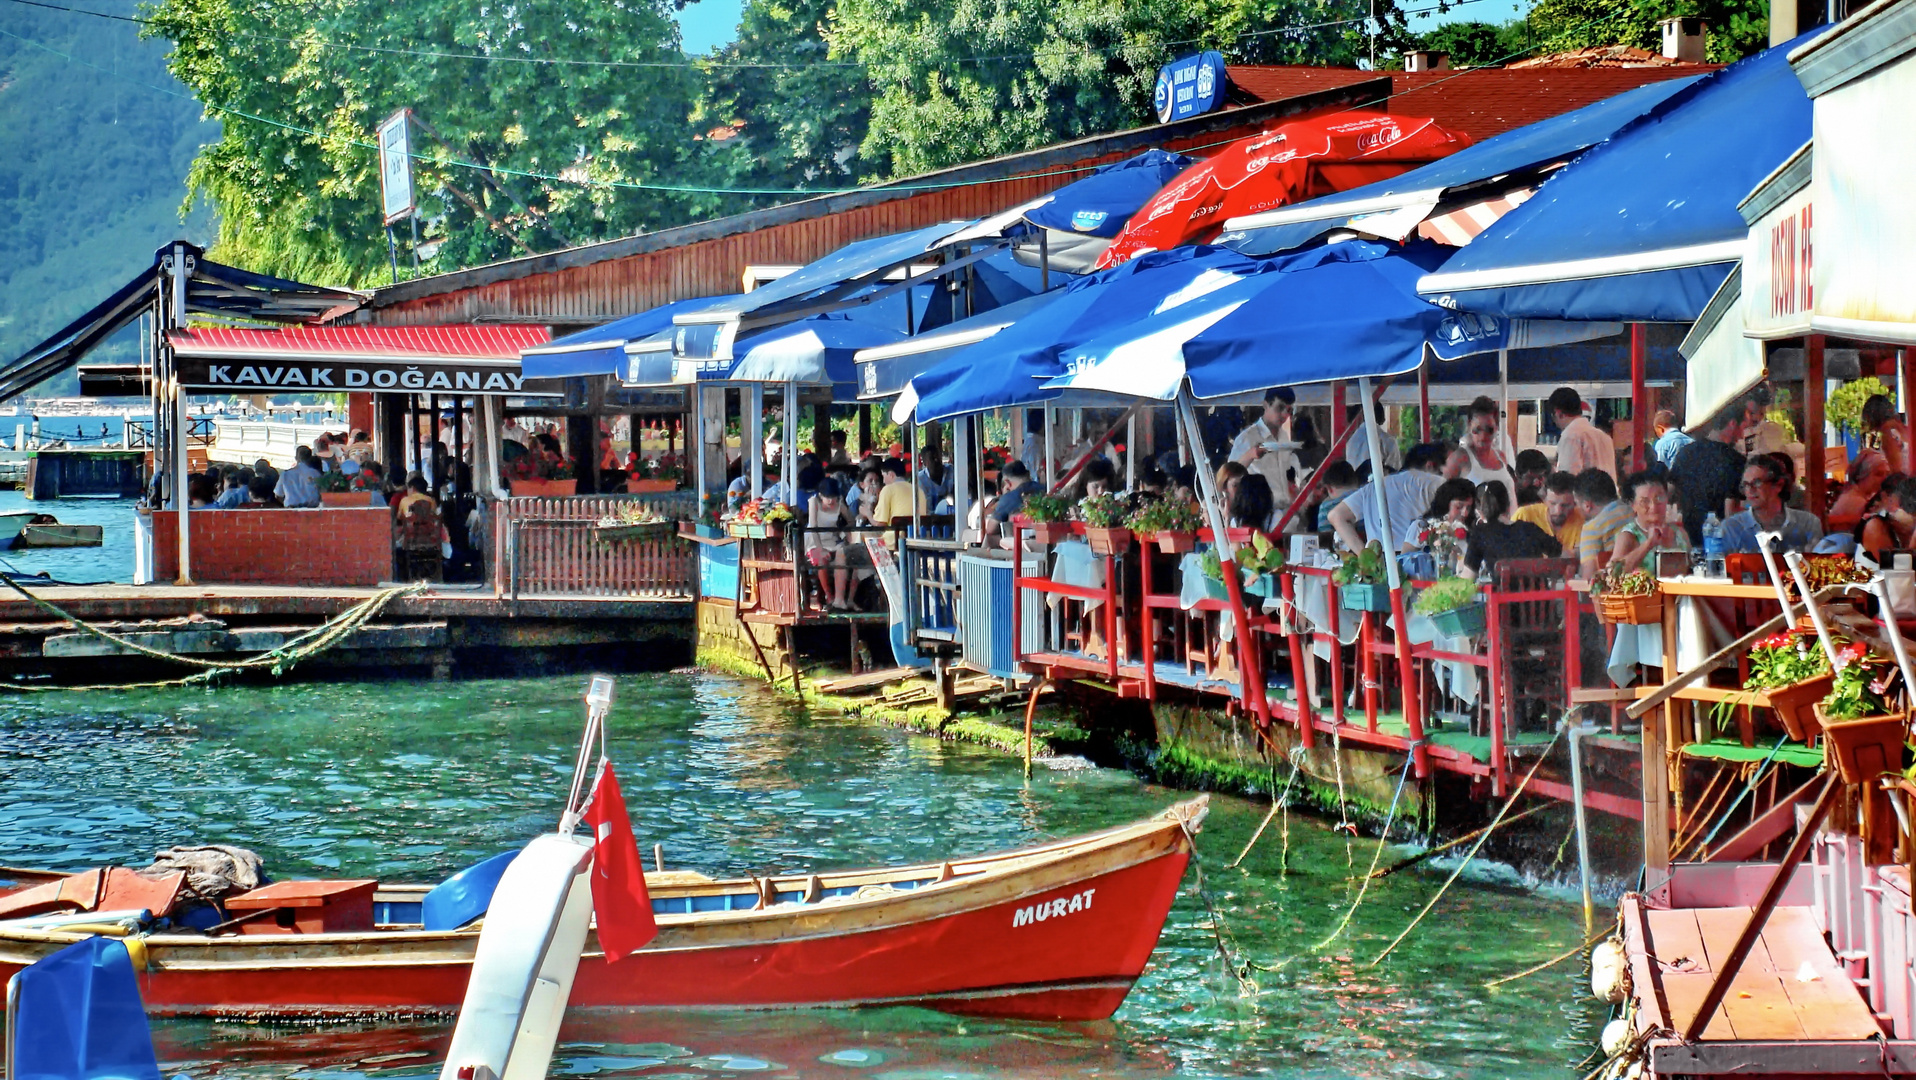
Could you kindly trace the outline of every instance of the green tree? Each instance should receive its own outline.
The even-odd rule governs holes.
[[[1662,46],[1658,22],[1668,17],[1702,17],[1708,25],[1707,56],[1712,62],[1729,63],[1761,51],[1768,46],[1767,4],[1761,0],[1538,0],[1527,19],[1543,52],[1622,43],[1656,52]]]
[[[664,0],[604,0],[590,4],[532,0],[512,5],[453,6],[418,0],[374,4],[343,0],[166,0],[147,9],[154,33],[174,42],[169,66],[225,124],[223,138],[196,158],[189,177],[192,192],[207,196],[220,212],[219,255],[250,268],[318,281],[364,284],[386,277],[387,241],[380,223],[378,163],[372,147],[375,126],[400,107],[415,109],[414,167],[423,238],[442,241],[436,266],[467,265],[675,224],[697,209],[693,196],[627,185],[684,184],[685,163],[697,155],[690,136],[698,73],[685,64]]]
[[[1447,53],[1452,67],[1473,67],[1500,64],[1524,47],[1510,43],[1508,29],[1487,22],[1470,21],[1449,23],[1418,35],[1417,48]]]
[[[717,53],[703,117],[729,120],[738,134],[711,148],[708,165],[714,179],[734,188],[809,190],[854,187],[862,175],[883,175],[890,171],[888,158],[864,156],[863,149],[871,117],[871,86],[862,65],[832,58],[824,32],[832,11],[830,0],[748,0],[743,7],[737,40]],[[753,205],[779,200],[781,196],[737,196],[734,203]]]

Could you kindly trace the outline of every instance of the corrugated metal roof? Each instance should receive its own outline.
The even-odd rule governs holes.
[[[499,360],[517,363],[521,350],[543,345],[551,339],[546,326],[464,324],[425,326],[338,326],[261,329],[225,327],[191,328],[169,332],[168,340],[178,355],[198,357],[357,357],[412,361],[450,361]]]
[[[1313,89],[1288,99],[1219,112],[1175,123],[1083,139],[840,194],[818,197],[740,215],[403,282],[376,290],[370,308],[359,316],[384,325],[490,321],[556,323],[579,326],[603,323],[678,300],[736,292],[747,265],[807,264],[854,241],[920,228],[941,221],[984,217],[1044,194],[1082,177],[1092,167],[1117,161],[1152,147],[1176,150],[1206,149],[1292,118],[1348,108],[1353,102],[1382,94],[1386,85],[1380,76]],[[947,185],[928,191],[917,189],[926,184]]]
[[[1719,65],[1673,64],[1665,66],[1484,68],[1387,73],[1393,83],[1389,100],[1373,102],[1391,112],[1430,117],[1449,129],[1462,131],[1480,140],[1580,108],[1647,83],[1690,76],[1716,69]],[[1231,66],[1227,70],[1235,87],[1262,100],[1276,100],[1330,87],[1346,86],[1377,77],[1375,73],[1355,69],[1296,66]]]

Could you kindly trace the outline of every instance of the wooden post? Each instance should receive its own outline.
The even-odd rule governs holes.
[[[742,407],[744,414],[742,427],[743,445],[741,449],[743,460],[749,464],[750,488],[751,497],[756,500],[764,490],[763,383],[751,383],[742,390]]]
[[[1806,500],[1809,511],[1821,517],[1827,507],[1827,473],[1825,463],[1825,360],[1823,335],[1810,335],[1805,340],[1804,354],[1805,370],[1804,396],[1805,430],[1802,434],[1805,445]]]
[[[1429,394],[1429,379],[1428,364],[1419,367],[1418,382],[1420,413],[1420,441],[1427,443],[1431,440],[1432,435]]]
[[[1630,328],[1632,434],[1630,452],[1631,472],[1640,471],[1645,467],[1645,435],[1648,429],[1649,401],[1646,380],[1647,348],[1647,326],[1642,323],[1631,323]],[[1723,507],[1708,508],[1720,514]]]
[[[870,453],[872,436],[872,409],[879,406],[861,405],[858,410],[858,426],[857,437],[859,454],[861,458]]]
[[[1331,425],[1330,432],[1332,440],[1338,440],[1344,431],[1346,420],[1346,385],[1344,380],[1337,380],[1332,385]]]

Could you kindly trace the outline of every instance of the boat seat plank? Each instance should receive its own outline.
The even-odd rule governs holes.
[[[1679,1030],[1685,1029],[1695,1016],[1714,978],[1713,974],[1665,972],[1660,978],[1669,1009],[1671,1026]],[[1730,1015],[1724,1009],[1719,1009],[1703,1035],[1705,1041],[1734,1041],[1737,1037]]]
[[[1813,911],[1806,907],[1780,907],[1775,911],[1765,929],[1764,938],[1782,985],[1794,1004],[1809,1040],[1865,1040],[1877,1037],[1882,1032],[1863,997],[1832,954],[1818,928]]]
[[[1650,934],[1649,949],[1660,970],[1687,973],[1710,973],[1712,969],[1701,932],[1697,922],[1695,909],[1682,908],[1668,910],[1646,909]]]

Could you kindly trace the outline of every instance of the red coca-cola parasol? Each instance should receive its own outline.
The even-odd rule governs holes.
[[[1465,148],[1474,141],[1467,135],[1447,130],[1430,119],[1367,111],[1347,111],[1288,123],[1232,143],[1178,175],[1134,214],[1097,262],[1098,269],[1117,264],[1143,253],[1215,239],[1227,219],[1254,213],[1383,180]]]

